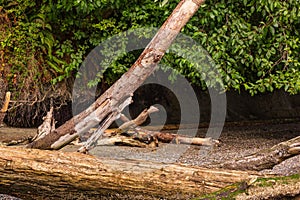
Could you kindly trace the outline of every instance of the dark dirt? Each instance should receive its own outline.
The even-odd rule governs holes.
[[[25,139],[31,138],[37,133],[37,129],[27,128],[20,128],[4,127],[0,127],[0,144],[5,144],[14,141],[27,140]]]

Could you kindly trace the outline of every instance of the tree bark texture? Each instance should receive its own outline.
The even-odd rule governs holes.
[[[198,9],[204,2],[204,0],[182,0],[177,6],[142,53],[138,59],[127,72],[89,107],[84,111],[74,117],[63,125],[59,127],[54,131],[39,140],[35,141],[28,146],[29,148],[50,149],[59,149],[73,140],[79,135],[85,133],[90,128],[100,123],[95,119],[95,115],[100,122],[104,120],[111,113],[126,99],[133,94],[134,91],[145,81],[147,77],[151,75],[154,70],[166,51],[180,31]],[[58,140],[60,145],[55,144]]]
[[[28,149],[12,147],[0,147],[0,192],[27,199],[61,199],[67,195],[73,197],[83,195],[91,199],[108,196],[112,194],[129,195],[137,196],[142,194],[144,199],[150,198],[184,199],[212,192],[236,182],[245,181],[261,176],[257,172],[228,170],[215,170],[176,164],[168,164],[151,162],[139,160],[115,160],[108,158],[98,158],[88,155],[75,152],[48,151],[35,149]]]

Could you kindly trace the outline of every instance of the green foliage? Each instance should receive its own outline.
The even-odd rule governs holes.
[[[54,41],[51,31],[51,26],[45,20],[45,15],[41,12],[36,14],[35,11],[36,3],[28,0],[26,1],[8,1],[2,2],[1,12],[0,13],[2,22],[0,26],[1,35],[0,40],[0,52],[4,54],[1,61],[2,65],[2,75],[6,76],[9,80],[10,91],[16,91],[14,97],[18,97],[18,94],[25,98],[35,99],[36,95],[40,95],[40,89],[43,87],[42,84],[47,82],[47,80],[51,79],[51,75],[44,64],[48,58],[44,55],[51,54]],[[27,12],[35,13],[29,16],[25,14]]]
[[[205,63],[205,58],[197,58],[197,52],[202,51],[193,47],[184,49],[180,52],[169,51],[163,59],[162,63],[177,70],[170,79],[175,80],[176,73],[180,73],[186,76],[192,83],[201,85],[204,90],[207,86],[219,85],[223,80],[225,89],[248,90],[252,95],[262,92],[270,92],[281,88],[292,94],[300,92],[300,63],[299,59],[300,45],[300,2],[296,0],[261,0],[257,1],[253,0],[217,0],[215,1],[207,1],[185,27],[181,32],[191,37],[205,48],[216,63]],[[89,52],[100,43],[112,36],[133,28],[148,27],[160,27],[174,9],[178,2],[174,0],[111,1],[101,0],[82,1],[74,0],[45,0],[41,1],[27,0],[0,0],[0,32],[1,51],[5,54],[0,71],[9,77],[11,88],[14,88],[16,77],[19,84],[32,85],[24,88],[36,87],[49,82],[54,84],[74,75]],[[138,56],[136,51],[117,59],[108,67],[104,74],[104,79],[110,84],[128,69]],[[94,85],[103,78],[99,76],[95,80],[91,80],[90,84]],[[200,64],[190,61],[196,58],[202,60]],[[213,69],[202,65],[211,65]],[[220,77],[215,70],[219,70]],[[178,49],[175,43],[174,50]],[[28,76],[30,80],[24,81]]]
[[[252,94],[256,94],[259,92],[272,92],[273,90],[282,88],[292,94],[297,94],[300,90],[299,78],[300,72],[300,40],[299,42],[300,34],[300,2],[297,0],[282,1],[278,0],[262,0],[258,1],[252,0],[242,0],[244,1],[231,0],[227,1],[219,0],[213,2],[209,1],[199,10],[198,14],[191,19],[184,31],[202,44],[212,56],[222,73],[223,79],[227,89],[232,88],[238,90],[243,89],[247,90]]]

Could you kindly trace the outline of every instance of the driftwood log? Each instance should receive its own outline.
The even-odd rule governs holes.
[[[135,138],[141,141],[148,142],[149,139],[152,139],[156,141],[160,141],[165,143],[169,143],[174,142],[178,144],[184,144],[201,145],[205,145],[209,146],[219,144],[219,141],[211,138],[203,138],[193,137],[182,135],[163,132],[155,131],[148,130],[138,126],[144,123],[149,115],[150,114],[159,110],[153,106],[151,106],[148,111],[146,108],[136,119],[130,121],[125,115],[121,115],[121,118],[125,123],[120,126],[119,130],[124,130],[134,129],[132,133],[135,133]],[[134,124],[134,126],[131,125]]]
[[[27,146],[28,148],[51,149],[59,149],[72,141],[80,135],[85,133],[100,122],[104,122],[101,126],[107,126],[120,116],[120,105],[124,104],[128,98],[130,98],[135,90],[152,74],[159,62],[180,31],[203,3],[204,3],[204,0],[182,0],[177,6],[169,17],[130,69],[95,101],[91,106],[68,121],[63,125],[59,127],[54,131],[42,138],[33,142]],[[106,129],[100,126],[98,131],[99,132],[103,131]],[[94,136],[94,141],[98,140],[99,134]],[[132,102],[126,102],[129,104]]]
[[[138,127],[144,123],[151,113],[158,112],[159,109],[151,105],[149,109],[144,109],[134,120],[129,120],[124,114],[120,114],[120,119],[124,122],[119,128],[111,130],[107,130],[103,133],[95,133],[103,136],[94,144],[90,144],[86,145],[87,141],[93,143],[95,142],[93,138],[89,138],[86,142],[75,142],[74,144],[83,146],[77,151],[82,152],[88,152],[88,147],[96,145],[123,145],[135,147],[157,147],[159,141],[166,143],[176,142],[178,144],[206,145],[211,146],[220,142],[211,138],[194,138],[187,136],[169,133],[164,133],[156,131],[152,131]],[[37,130],[37,134],[32,138],[24,138],[8,143],[10,147],[10,145],[24,144],[24,142],[39,140],[49,134],[55,130],[55,120],[53,116],[53,107],[51,107],[47,115],[43,117],[43,123],[39,126]],[[88,136],[99,130],[90,129],[86,135]]]
[[[144,109],[135,119],[129,120],[125,115],[121,114],[120,119],[124,122],[119,128],[111,130],[106,130],[103,134],[101,133],[102,137],[98,140],[96,145],[123,145],[135,147],[158,147],[158,141],[165,143],[171,143],[171,142],[179,144],[205,145],[208,146],[219,144],[219,141],[211,138],[199,138],[182,135],[175,134],[162,132],[148,130],[139,126],[144,123],[151,113],[158,112],[159,109],[151,105],[149,109]],[[93,145],[87,145],[83,141],[83,146],[77,151],[82,152],[87,152],[89,149],[86,148]],[[94,138],[88,138],[88,142],[94,142]],[[93,132],[93,128],[89,131]]]
[[[122,133],[128,131],[129,129],[133,129],[139,125],[145,122],[149,115],[152,113],[159,111],[156,107],[152,106],[148,109],[144,109],[134,120],[130,120],[124,115],[120,113],[120,117],[118,118],[126,119],[126,122],[123,124],[113,133],[114,137],[112,140],[106,140],[113,144],[119,143],[122,144],[126,144],[126,143],[131,146],[142,146],[142,147],[146,146],[144,144],[140,144],[138,145],[139,142],[132,139],[131,138],[127,139],[123,137],[120,137],[120,133]],[[103,135],[104,135],[104,131],[109,127],[106,127],[100,126],[78,151],[81,152],[85,153],[93,147],[98,144],[99,145],[98,139]]]
[[[97,141],[97,145],[105,146],[118,145],[122,145],[136,147],[143,147],[141,148],[150,147],[155,147],[159,146],[159,141],[165,143],[189,144],[193,145],[206,146],[218,145],[220,141],[209,138],[205,138],[191,137],[170,133],[161,132],[155,131],[151,131],[138,127],[133,130],[128,130],[127,132],[120,134],[116,134],[116,130],[108,130],[104,133],[104,137]],[[79,152],[82,152],[81,149],[80,147]]]
[[[172,142],[178,144],[189,144],[202,146],[202,145],[206,146],[210,146],[219,144],[219,141],[211,138],[207,138],[191,137],[183,135],[170,133],[165,132],[151,131],[145,129],[139,128],[137,128],[138,136],[140,139],[138,140],[144,140],[151,137],[156,139],[159,141],[166,143],[170,143]]]
[[[96,199],[113,195],[119,195],[116,199],[126,196],[128,198],[143,195],[143,199],[163,198],[166,199],[185,199],[203,194],[212,192],[236,182],[248,181],[254,178],[261,177],[260,173],[249,171],[223,170],[215,170],[176,164],[167,164],[150,162],[139,160],[115,160],[107,158],[98,158],[88,155],[74,152],[74,153],[10,147],[0,147],[0,193],[4,193],[26,199],[64,199],[68,197],[72,198],[80,196],[85,199]]]
[[[265,149],[258,152],[254,154],[241,158],[238,160],[234,160],[214,166],[216,167],[229,169],[248,170],[254,170],[258,171],[266,169],[272,169],[272,167],[293,156],[300,154],[300,136],[297,137],[280,143],[268,149]]]
[[[122,132],[127,131],[127,130],[136,128],[138,126],[142,125],[146,120],[149,116],[151,114],[159,111],[159,109],[154,106],[150,106],[150,108],[149,109],[145,109],[133,120],[129,120],[125,115],[121,115],[120,119],[124,121],[124,125],[123,123],[119,128],[120,131]]]

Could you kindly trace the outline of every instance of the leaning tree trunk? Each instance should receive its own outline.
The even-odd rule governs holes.
[[[145,49],[140,56],[127,73],[126,73],[113,85],[90,106],[86,110],[75,116],[57,129],[46,136],[33,142],[28,146],[29,148],[50,149],[59,149],[72,141],[81,134],[85,133],[89,128],[101,123],[104,128],[100,128],[99,132],[103,131],[107,127],[117,118],[119,117],[119,111],[127,105],[131,103],[131,97],[136,89],[145,81],[147,77],[151,75],[154,70],[166,51],[180,31],[198,9],[204,2],[204,0],[182,0],[177,6],[169,17],[159,30],[152,40]]]
[[[142,196],[143,199],[156,199],[160,198],[169,199],[188,199],[192,197],[212,192],[236,182],[245,181],[258,177],[263,177],[256,172],[229,170],[215,170],[176,164],[168,164],[151,162],[140,160],[118,160],[107,158],[99,158],[75,152],[47,151],[35,149],[27,149],[12,147],[0,147],[0,193],[4,193],[27,199],[69,199],[81,196],[81,199],[98,199],[118,194],[115,199],[123,197],[127,199],[132,199],[136,196]]]

